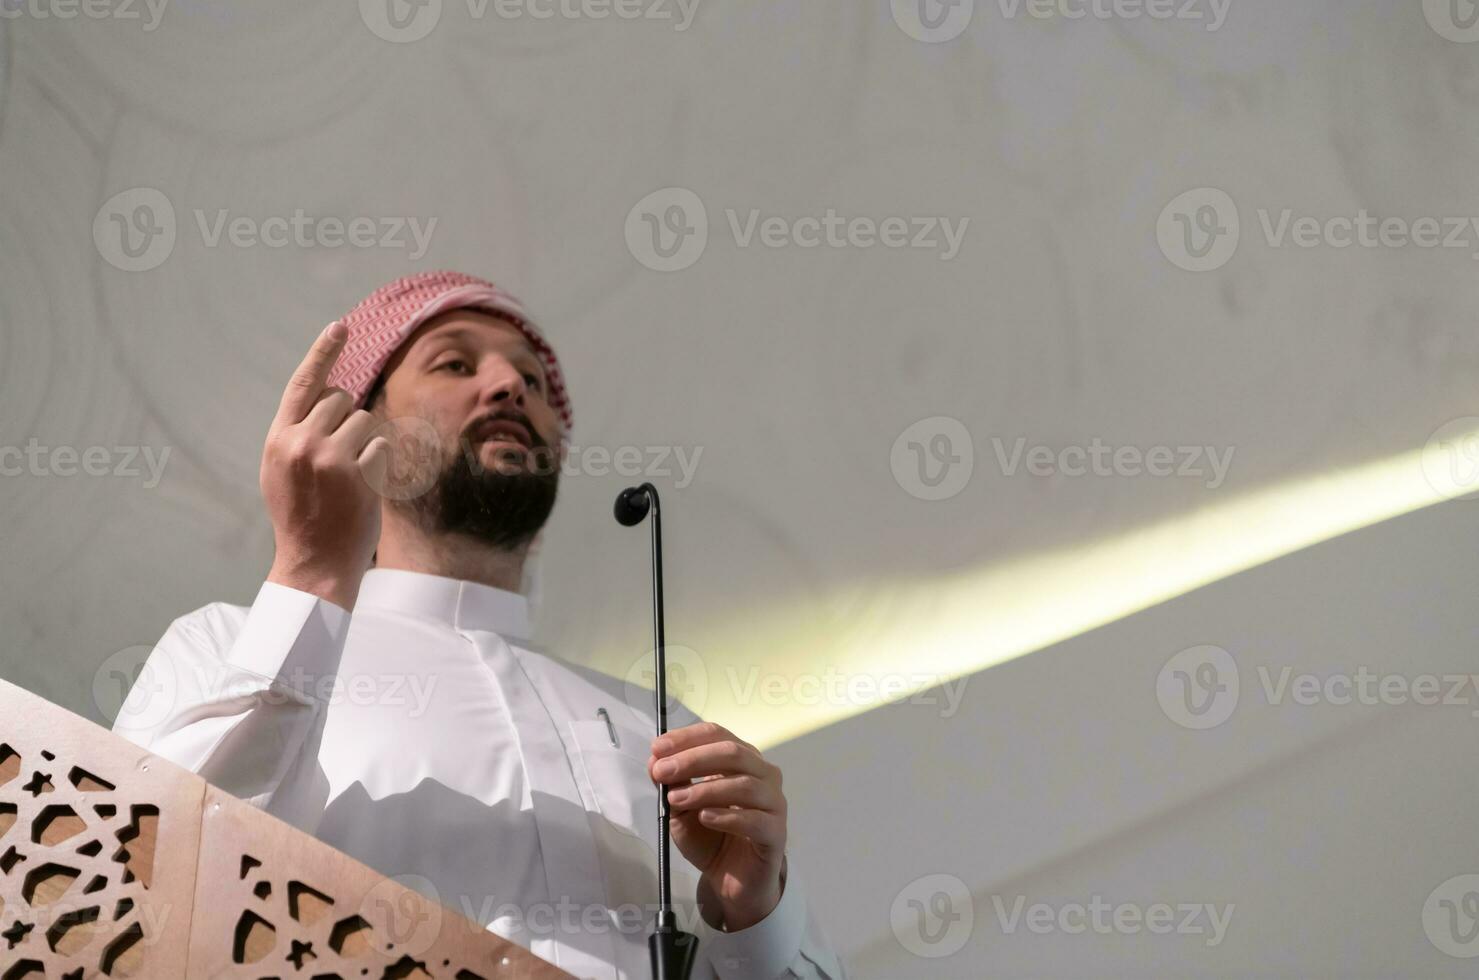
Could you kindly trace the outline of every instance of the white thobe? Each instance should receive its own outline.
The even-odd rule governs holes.
[[[216,602],[175,620],[151,654],[113,730],[524,947],[578,977],[641,978],[649,976],[647,940],[656,906],[657,796],[646,769],[654,730],[650,695],[643,701],[626,682],[530,649],[525,597],[477,583],[400,570],[372,569],[365,575],[353,613],[311,594],[265,582],[250,609]],[[696,913],[698,871],[672,847],[672,895],[680,924],[700,937],[694,978],[843,978],[845,973],[808,910],[794,856],[788,854],[781,902],[763,921],[732,933],[714,929]],[[670,728],[699,720],[676,702],[669,712]]]

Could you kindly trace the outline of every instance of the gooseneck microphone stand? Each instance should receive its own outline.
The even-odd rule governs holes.
[[[671,902],[670,845],[668,786],[661,785],[659,797],[659,843],[658,854],[659,909],[656,916],[654,933],[648,937],[653,980],[687,980],[696,959],[697,936],[679,930]],[[667,732],[667,710],[661,545],[660,497],[651,482],[622,490],[615,503],[614,512],[617,521],[624,526],[636,526],[651,512],[651,554],[653,590],[653,627],[654,631],[656,732],[659,737]]]

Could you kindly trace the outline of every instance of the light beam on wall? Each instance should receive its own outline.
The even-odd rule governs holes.
[[[1308,547],[1479,490],[1479,458],[1449,458],[1460,447],[1479,448],[1479,428],[1439,445],[1347,470],[1270,487],[1115,536],[924,581],[870,582],[850,594],[837,594],[835,607],[854,610],[843,630],[806,607],[783,608],[713,625],[703,651],[681,651],[675,692],[703,716],[726,725],[764,748],[892,701],[931,696],[944,712],[970,675],[1120,619],[1206,585]]]

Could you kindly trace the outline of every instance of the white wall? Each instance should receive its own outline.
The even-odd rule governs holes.
[[[1286,557],[1058,646],[973,676],[957,714],[909,703],[875,711],[775,749],[787,778],[794,842],[827,925],[859,977],[1427,977],[1472,975],[1472,961],[1448,957],[1427,939],[1421,914],[1428,895],[1455,874],[1479,872],[1479,845],[1467,816],[1479,802],[1469,762],[1479,744],[1479,691],[1470,685],[1455,705],[1272,704],[1258,672],[1355,676],[1359,668],[1411,682],[1422,675],[1477,675],[1474,537],[1479,533],[1479,504],[1461,500]],[[1213,947],[1203,935],[1006,931],[995,905],[1088,903],[1097,895],[1112,904],[1233,904],[1225,939]],[[1235,658],[1241,688],[1230,718],[1213,729],[1187,730],[1170,719],[1157,701],[1157,675],[1174,653],[1208,643]],[[915,955],[894,935],[894,900],[922,876],[944,872],[958,877],[970,894],[949,907],[954,915],[973,910],[975,924],[959,953],[935,959]],[[900,927],[919,929],[909,914]]]

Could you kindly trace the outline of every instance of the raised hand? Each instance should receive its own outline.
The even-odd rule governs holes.
[[[379,421],[366,410],[351,411],[353,398],[343,389],[327,386],[327,379],[344,346],[348,330],[337,320],[320,334],[288,383],[266,439],[260,471],[260,488],[273,526],[276,552],[268,581],[312,593],[349,610],[354,606],[361,577],[368,568],[380,534],[380,497],[373,488],[382,485],[390,454],[390,442],[374,433]]]

